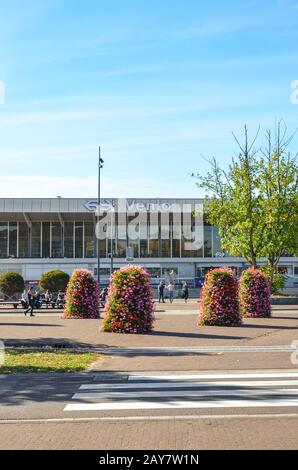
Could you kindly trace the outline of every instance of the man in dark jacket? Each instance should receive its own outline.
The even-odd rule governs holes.
[[[185,302],[186,304],[188,299],[189,293],[189,288],[187,283],[186,280],[183,284],[182,289],[182,297],[184,298]]]
[[[164,297],[164,293],[165,285],[163,282],[164,281],[160,281],[159,285],[158,286],[158,294],[159,304],[162,300],[163,303],[165,303]]]

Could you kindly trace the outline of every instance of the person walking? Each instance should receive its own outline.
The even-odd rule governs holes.
[[[186,281],[183,283],[182,290],[182,295],[185,301],[186,304],[189,296],[189,287]]]
[[[164,294],[165,285],[163,281],[160,281],[159,285],[158,286],[158,294],[159,304],[162,300],[162,303],[165,303]]]
[[[33,313],[34,308],[35,304],[35,295],[33,287],[30,287],[27,293],[28,299],[28,307],[24,312],[25,317],[30,311],[30,316],[35,316]]]
[[[100,304],[104,309],[106,301],[108,294],[108,288],[106,287],[101,290],[99,298]]]
[[[56,304],[57,304],[57,308],[64,308],[65,300],[65,296],[64,291],[63,293],[60,289],[58,292]]]
[[[21,304],[24,309],[27,309],[29,305],[28,300],[28,293],[26,289],[25,289],[23,293],[22,294],[21,300]]]
[[[167,287],[167,289],[169,293],[169,299],[171,304],[173,303],[174,295],[174,285],[170,282]]]

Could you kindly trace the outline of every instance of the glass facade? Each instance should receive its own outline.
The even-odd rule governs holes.
[[[221,252],[220,240],[217,228],[207,225],[201,227],[195,224],[193,213],[183,216],[179,214],[147,213],[135,215],[113,214],[102,227],[104,235],[98,242],[101,257],[108,258],[112,251],[115,258],[125,258],[127,246],[133,249],[133,258],[163,258],[218,257]],[[28,257],[37,258],[95,258],[97,254],[97,241],[94,221],[65,221],[62,225],[60,222],[34,221],[29,228],[26,222],[0,222],[0,258],[15,257],[24,258]]]

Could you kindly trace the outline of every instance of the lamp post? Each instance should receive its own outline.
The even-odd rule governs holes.
[[[98,164],[98,187],[97,208],[97,222],[99,222],[100,212],[100,184],[101,170],[103,167],[104,160],[101,157],[101,148],[99,145]],[[97,278],[98,284],[100,287],[100,251],[99,238],[97,233]]]

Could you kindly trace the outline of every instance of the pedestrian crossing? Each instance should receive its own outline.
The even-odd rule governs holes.
[[[257,371],[227,372],[192,374],[152,374],[132,375],[109,382],[98,382],[82,384],[72,397],[72,402],[65,406],[64,411],[80,412],[87,411],[112,411],[190,409],[223,408],[290,407],[298,407],[298,370],[288,371]]]

